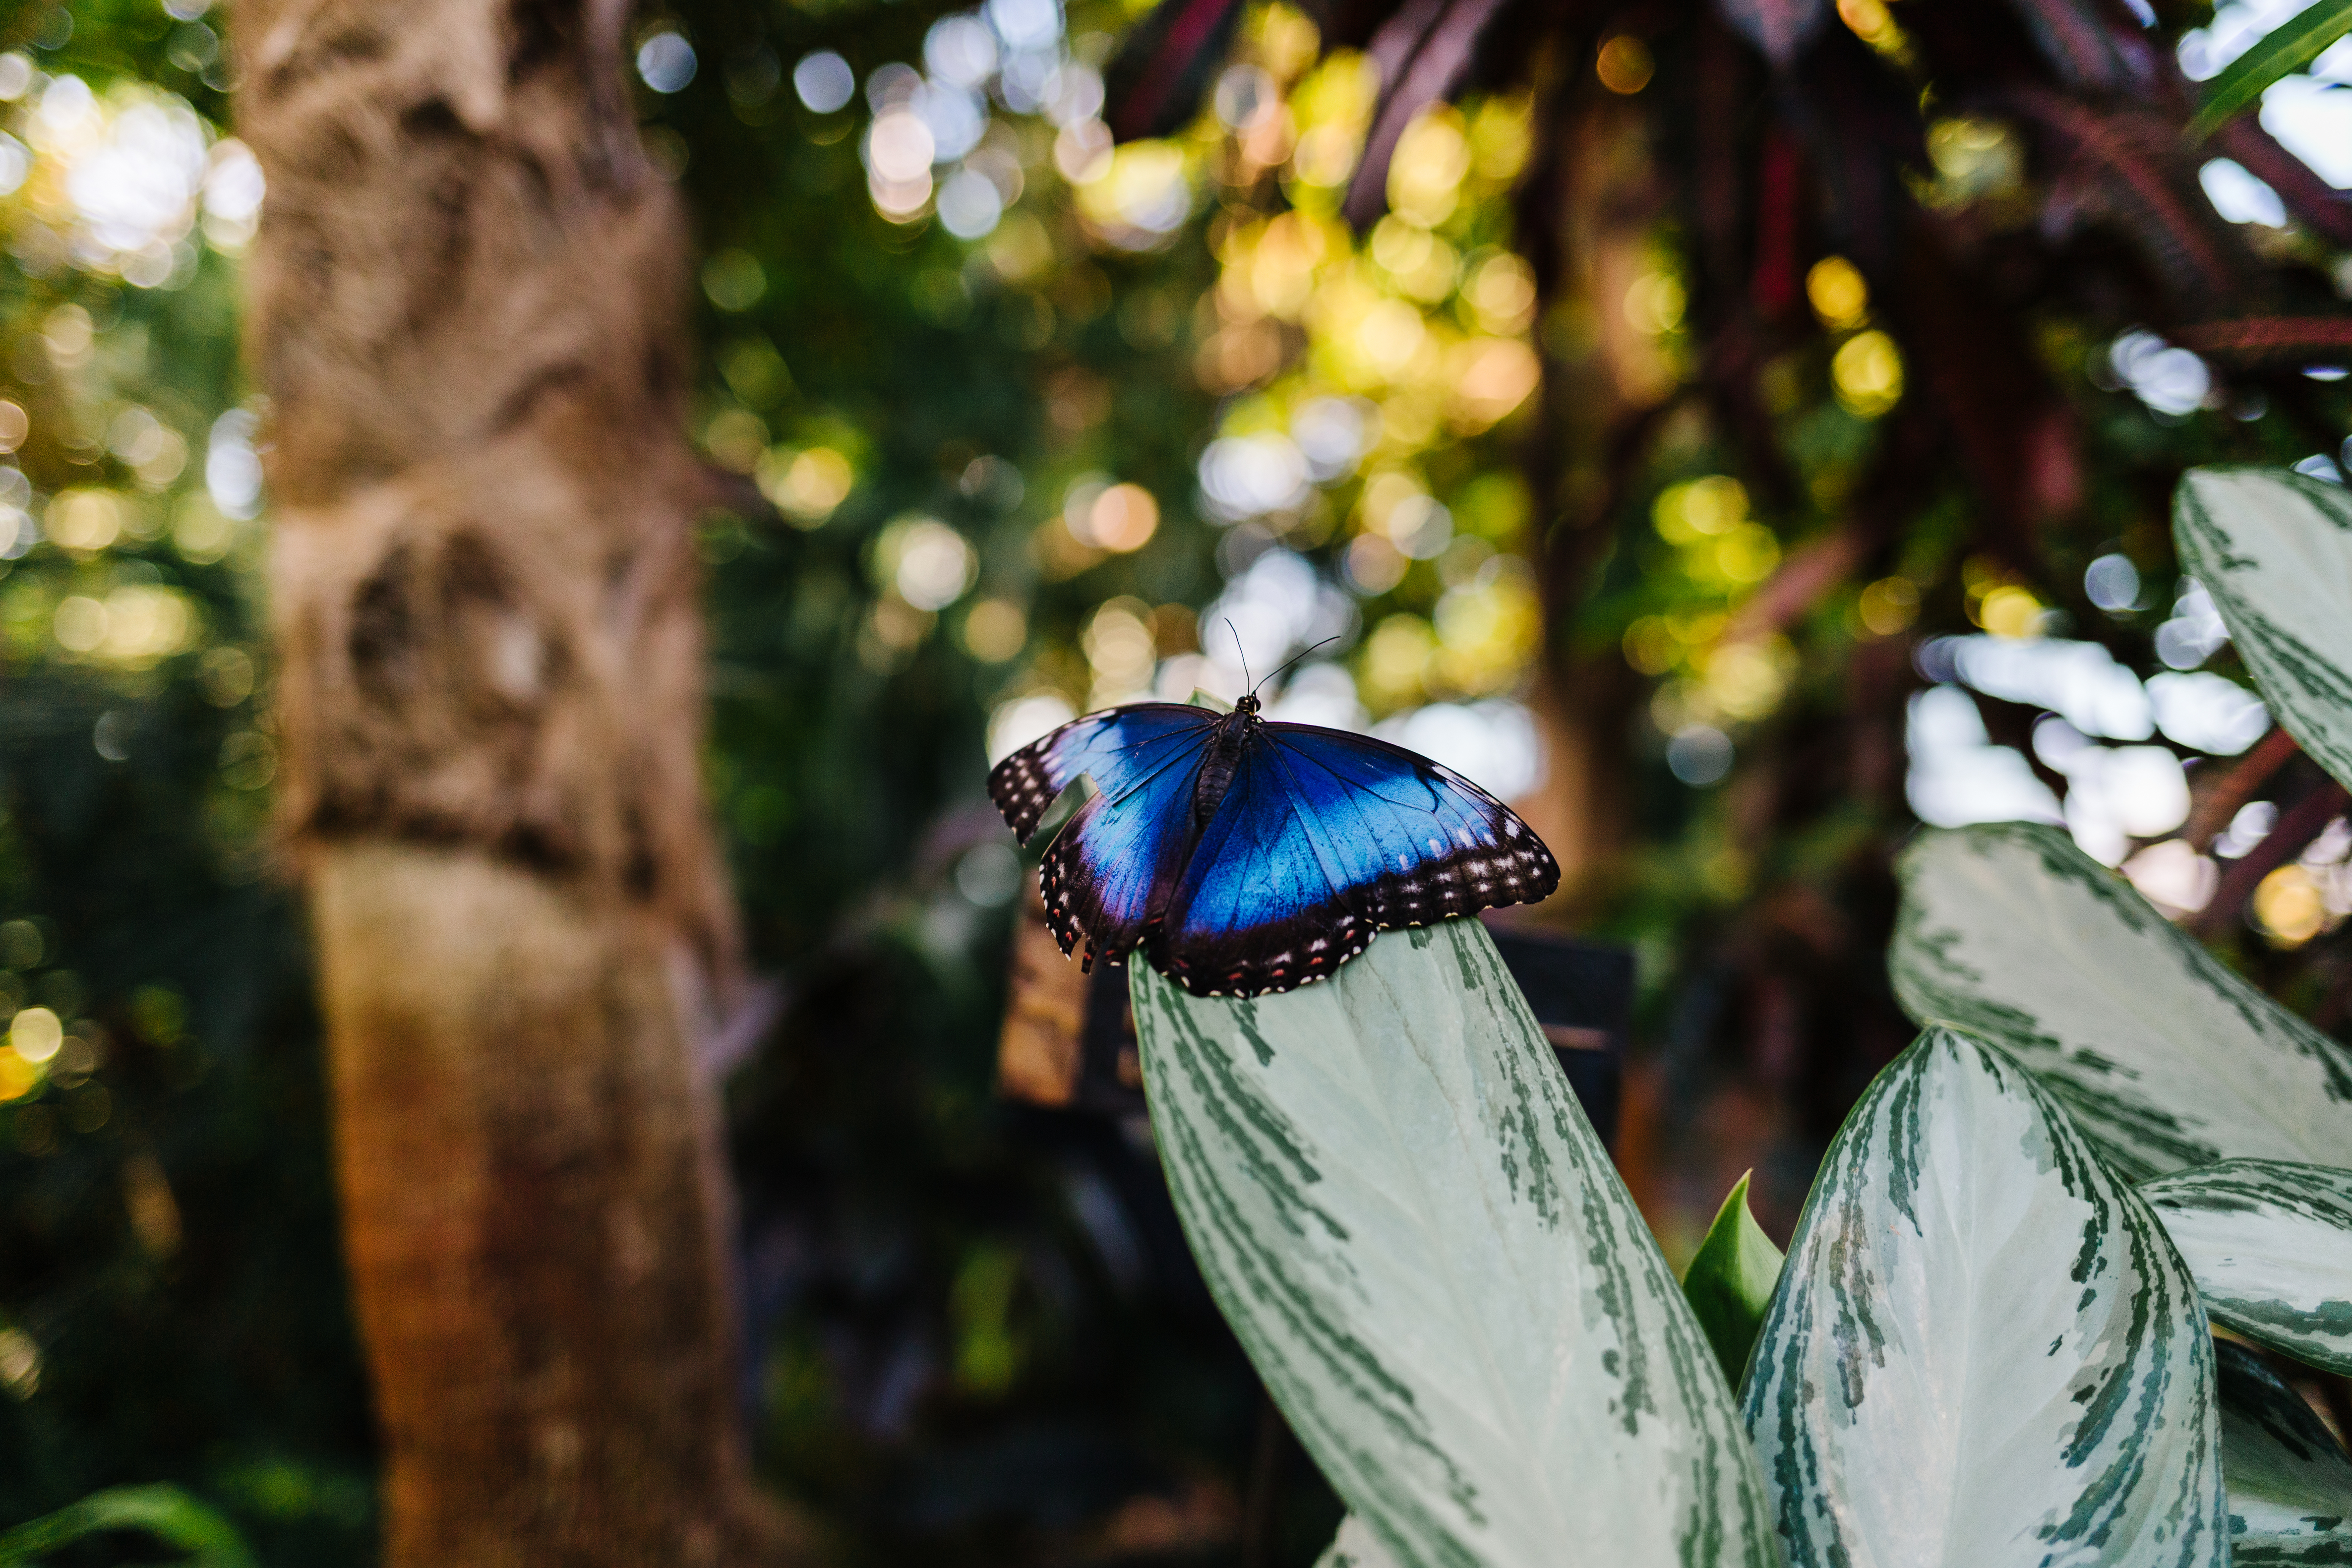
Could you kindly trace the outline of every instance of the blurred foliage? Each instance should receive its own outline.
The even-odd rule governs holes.
[[[221,110],[218,40],[205,24],[129,4],[15,14],[0,64],[7,135],[0,143],[0,558],[6,690],[1,704],[0,987],[13,1017],[0,1079],[0,1521],[47,1514],[109,1484],[177,1479],[234,1511],[263,1552],[293,1560],[351,1561],[372,1521],[371,1439],[337,1258],[316,1039],[298,929],[285,894],[265,877],[267,790],[274,760],[255,583],[257,468],[236,370],[236,254],[252,230],[253,165],[210,127]],[[109,166],[146,175],[76,186]]]
[[[683,26],[701,50],[688,91],[647,98],[649,147],[699,215],[708,377],[697,423],[714,462],[747,474],[776,510],[703,520],[713,619],[712,801],[730,836],[759,960],[787,985],[787,1021],[734,1086],[748,1277],[760,1346],[745,1392],[764,1468],[879,1562],[919,1545],[944,1562],[1231,1552],[1254,1465],[1267,1538],[1303,1561],[1335,1513],[1304,1463],[1263,1442],[1256,1385],[1192,1275],[1148,1165],[1118,1128],[1017,1120],[991,1092],[1013,863],[979,795],[987,713],[1039,660],[1084,693],[1082,635],[1101,600],[1186,606],[1215,591],[1212,541],[1148,499],[1182,494],[1212,401],[1191,378],[1186,325],[1214,264],[1199,247],[1096,252],[1051,171],[1052,126],[1010,115],[991,136],[1041,187],[984,249],[876,213],[850,117],[802,110],[775,66],[832,43],[870,65],[921,56],[926,17],[893,13],[787,17],[772,37],[721,9],[646,24],[639,42]],[[364,1562],[373,1552],[373,1444],[337,1254],[317,1042],[297,915],[269,858],[269,661],[261,634],[257,463],[268,410],[244,404],[236,358],[236,270],[258,197],[250,161],[228,136],[215,19],[142,4],[31,15],[0,58],[0,334],[5,707],[6,1044],[0,1058],[0,1521],[48,1513],[108,1485],[173,1479],[227,1510],[265,1562]],[[1061,496],[1130,485],[1122,531],[1087,542],[1067,531]]]
[[[2342,478],[2352,341],[2352,179],[2337,153],[2352,46],[2339,45],[2201,143],[2184,132],[2274,19],[2251,7],[1930,0],[1688,0],[1549,7],[1360,0],[1335,5],[1253,131],[1276,165],[1256,201],[1281,225],[1337,210],[1380,252],[1455,220],[1432,191],[1474,192],[1476,161],[1432,155],[1505,111],[1528,130],[1505,233],[1525,264],[1542,403],[1520,416],[1514,452],[1545,647],[1508,689],[1531,693],[1583,837],[1562,915],[1633,941],[1644,957],[1646,1049],[1634,1068],[1622,1161],[1671,1256],[1687,1256],[1724,1186],[1750,1163],[1765,1220],[1785,1235],[1822,1145],[1857,1091],[1910,1033],[1887,992],[1881,959],[1894,906],[1889,852],[1914,822],[2063,813],[2084,846],[2217,937],[2282,985],[2330,994],[2329,1025],[2347,1019],[2342,950],[2281,958],[2345,916],[2326,903],[2352,837],[2330,831],[2252,900],[2209,854],[2221,825],[2194,803],[2293,800],[2309,770],[2230,763],[2259,732],[2192,721],[2175,696],[2244,711],[2246,685],[2202,595],[2176,573],[2166,510],[2175,478],[2190,463],[2266,461]],[[1186,115],[1240,97],[1261,12],[1243,0],[1202,0],[1137,27],[1111,68],[1110,121],[1129,135],[1182,134]],[[1381,710],[1388,668],[1430,679],[1441,652],[1394,613],[1374,624],[1357,662],[1359,697]],[[2058,660],[2074,659],[2138,710],[2104,730],[2062,697]],[[1347,561],[1381,555],[1379,519],[1357,513]],[[1361,352],[1381,333],[1368,318],[1330,326]],[[1304,367],[1328,348],[1310,310]]]
[[[1383,727],[1509,791],[1575,715],[1613,817],[1576,917],[1644,955],[1645,1031],[1622,1158],[1670,1249],[1692,1247],[1731,1174],[1756,1162],[1759,1213],[1783,1234],[1822,1136],[1903,1034],[1880,971],[1913,694],[1952,680],[1931,635],[2068,635],[2149,672],[2180,615],[2163,504],[2187,462],[2313,458],[2345,436],[2346,390],[2290,360],[2177,359],[2190,330],[2123,199],[2015,107],[1963,100],[1934,5],[1790,6],[1812,29],[1777,77],[1697,5],[1499,27],[1453,73],[1390,73],[1381,9],[1227,5],[1205,33],[1109,0],[991,0],[983,14],[831,0],[750,7],[701,0],[646,13],[633,37],[649,150],[693,214],[704,349],[695,427],[712,462],[744,477],[744,505],[701,520],[713,635],[709,786],[782,1022],[729,1086],[754,1354],[745,1391],[762,1471],[875,1562],[1311,1562],[1337,1509],[1276,1424],[1189,1265],[1140,1128],[1006,1107],[992,1088],[1007,935],[1023,870],[979,789],[987,755],[1088,705],[1234,684],[1323,639],[1280,699],[1291,716]],[[373,1547],[373,1447],[337,1256],[320,1059],[297,914],[268,859],[269,669],[260,621],[257,408],[235,365],[236,266],[261,191],[226,126],[231,75],[205,0],[79,0],[0,25],[0,1525],[50,1512],[105,1486],[174,1480],[227,1511],[263,1562],[365,1562]],[[2257,231],[2181,219],[2242,270],[2206,302],[2335,310],[2345,241],[2308,216]],[[2318,893],[2305,942],[2245,941],[2239,957],[2288,988],[2336,985]],[[1990,734],[2055,793],[2069,782],[2031,749],[2036,707],[1977,694]],[[1982,33],[2022,77],[2049,77],[2014,20]],[[2120,557],[2132,590],[2095,592],[2085,572]]]
[[[18,1568],[39,1562],[57,1550],[92,1536],[119,1532],[139,1532],[163,1542],[179,1561],[196,1568],[250,1568],[253,1561],[234,1528],[219,1515],[173,1486],[111,1489],[91,1495],[65,1509],[0,1533],[0,1568]]]

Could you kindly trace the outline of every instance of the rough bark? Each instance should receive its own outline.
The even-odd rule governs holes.
[[[701,1050],[742,990],[736,920],[699,800],[701,634],[690,524],[704,481],[684,434],[685,253],[677,202],[640,153],[621,64],[625,6],[604,0],[239,0],[240,119],[269,181],[266,216],[249,268],[248,358],[268,402],[284,828],[313,902],[350,1266],[386,1447],[387,1560],[393,1568],[776,1561],[789,1532],[753,1498],[738,1429],[728,1196]]]

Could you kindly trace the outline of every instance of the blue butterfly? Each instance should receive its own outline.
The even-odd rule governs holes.
[[[1007,757],[989,775],[990,795],[1024,845],[1055,798],[1083,773],[1097,790],[1056,837],[1040,868],[1048,921],[1062,949],[1118,964],[1139,947],[1153,965],[1196,994],[1248,996],[1286,990],[1325,977],[1368,945],[1375,932],[1542,899],[1559,884],[1553,855],[1514,813],[1452,771],[1407,751],[1354,733],[1262,719],[1254,694],[1226,715],[1192,705],[1139,703],[1079,718]]]

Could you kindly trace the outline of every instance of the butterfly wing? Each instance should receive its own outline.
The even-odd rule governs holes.
[[[1268,724],[1245,746],[1231,786],[1202,835],[1160,924],[1149,934],[1153,963],[1196,994],[1251,995],[1286,989],[1323,977],[1368,945],[1376,931],[1424,924],[1486,908],[1539,900],[1558,887],[1559,868],[1551,854],[1517,816],[1479,788],[1436,763],[1367,737],[1301,725]]]
[[[990,772],[988,792],[1022,842],[1026,845],[1045,814],[1064,789],[1083,773],[1091,777],[1100,795],[1118,797],[1143,781],[1159,776],[1169,761],[1203,747],[1221,715],[1190,704],[1135,704],[1080,717],[1006,757]]]
[[[1044,858],[1040,875],[1049,924],[1066,954],[1087,941],[1089,958],[1099,953],[1116,962],[1139,943],[1147,923],[1176,884],[1192,833],[1192,798],[1208,743],[1222,716],[1190,705],[1136,704],[1078,719],[1004,759],[990,774],[991,795],[1024,844],[1053,801],[1081,773],[1090,777],[1097,791],[1059,833]]]
[[[1123,795],[1097,794],[1088,800],[1057,836],[1041,863],[1041,881],[1048,923],[1066,954],[1086,941],[1088,961],[1099,955],[1116,963],[1142,941],[1152,916],[1164,907],[1181,875],[1194,832],[1192,801],[1207,748],[1204,743],[1170,755],[1156,772],[1131,782]]]

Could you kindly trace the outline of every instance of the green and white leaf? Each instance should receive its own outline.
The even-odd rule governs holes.
[[[2339,1564],[2352,1562],[2352,1461],[2306,1403],[2263,1363],[2257,1352],[2226,1342],[2216,1342],[2223,1471],[2227,1489],[2234,1563],[2242,1568],[2287,1563]]]
[[[2175,493],[2174,531],[2182,565],[2204,585],[2273,713],[2305,750],[2340,782],[2352,787],[2352,491],[2290,470],[2244,468],[2191,469]]]
[[[2236,1160],[2168,1176],[2142,1185],[2140,1194],[2154,1207],[2195,1279],[2210,1317],[2250,1340],[2336,1373],[2352,1374],[2352,1171],[2283,1162]]]
[[[1763,1479],[1708,1343],[1490,940],[1475,920],[1382,935],[1329,982],[1254,1001],[1193,997],[1139,963],[1131,989],[1150,1106],[1163,1165],[1193,1253],[1228,1321],[1291,1425],[1364,1530],[1403,1568],[1649,1568],[1654,1565],[1761,1568],[1779,1563]]]
[[[1315,1568],[1396,1568],[1396,1562],[1360,1520],[1351,1514],[1344,1518],[1332,1542],[1317,1562]]]
[[[2352,1052],[2277,1007],[2164,918],[2125,880],[2083,855],[2062,830],[2029,823],[1924,832],[1897,862],[1905,894],[1888,963],[1898,997],[1916,1021],[1954,1023],[2000,1045],[2035,1074],[2120,1172],[2134,1181],[2236,1156],[2352,1165]]]
[[[1748,1357],[1782,1269],[1784,1255],[1756,1222],[1747,1202],[1752,1172],[1744,1173],[1731,1189],[1685,1274],[1682,1286],[1732,1388],[1741,1388]]]
[[[2149,1208],[2108,1170],[2048,1092],[2001,1051],[1956,1030],[1931,1027],[1872,1084],[1832,1144],[1796,1234],[1748,1377],[1745,1415],[1778,1496],[1779,1521],[1792,1568],[1855,1564],[2182,1568],[2228,1563],[2210,1335],[2189,1275]]]

